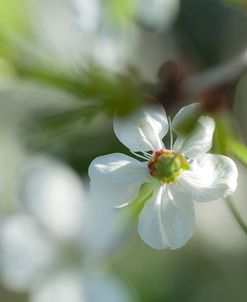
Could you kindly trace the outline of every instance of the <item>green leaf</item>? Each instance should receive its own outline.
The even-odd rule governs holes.
[[[247,165],[247,146],[244,145],[244,144],[233,138],[229,138],[225,141],[227,142],[227,146],[229,150],[232,154],[246,165]]]

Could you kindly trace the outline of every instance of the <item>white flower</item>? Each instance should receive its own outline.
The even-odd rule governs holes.
[[[138,196],[145,186],[149,188],[144,200],[145,204],[140,213],[138,228],[141,238],[152,247],[158,249],[168,248],[175,249],[183,246],[192,235],[195,223],[193,201],[204,202],[213,200],[232,194],[236,188],[238,172],[235,164],[229,157],[206,153],[211,149],[213,133],[215,126],[213,119],[204,115],[199,118],[191,134],[186,136],[179,130],[184,120],[200,111],[199,104],[191,104],[181,109],[170,124],[170,135],[172,139],[172,130],[177,136],[175,143],[171,142],[169,150],[165,148],[162,140],[169,130],[169,123],[163,107],[155,106],[144,108],[126,118],[114,118],[114,131],[119,140],[137,156],[141,157],[145,161],[140,161],[126,155],[117,153],[96,158],[89,167],[89,175],[91,179],[91,186],[92,194],[101,202],[116,207],[121,207],[134,201],[139,203]]]
[[[2,283],[9,289],[15,291],[29,291],[31,302],[102,302],[106,301],[123,302],[132,301],[132,298],[122,283],[114,276],[101,270],[102,256],[115,243],[116,233],[107,230],[114,229],[114,221],[111,221],[112,212],[102,210],[103,216],[99,219],[94,220],[95,216],[95,208],[91,209],[91,200],[87,195],[80,179],[70,168],[63,164],[50,158],[42,158],[32,160],[22,174],[19,191],[19,197],[24,207],[23,213],[15,213],[7,217],[1,222],[0,237],[0,275]]]

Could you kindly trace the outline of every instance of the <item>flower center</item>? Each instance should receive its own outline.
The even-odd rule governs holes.
[[[153,153],[152,158],[149,162],[148,165],[149,171],[152,176],[165,183],[168,184],[175,182],[180,175],[183,170],[187,170],[190,169],[189,163],[188,162],[183,155],[180,154],[173,150],[165,150],[161,149]]]

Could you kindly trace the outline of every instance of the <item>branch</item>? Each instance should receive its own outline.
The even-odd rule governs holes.
[[[198,95],[200,92],[223,85],[223,84],[230,83],[238,79],[244,72],[247,68],[247,49],[241,55],[232,61],[228,63],[211,69],[191,76],[186,79],[183,84],[183,91],[190,95]]]

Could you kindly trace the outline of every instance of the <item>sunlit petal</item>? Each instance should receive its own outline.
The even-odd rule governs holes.
[[[183,123],[190,123],[192,119],[199,115],[200,111],[200,103],[192,103],[192,104],[185,106],[177,113],[172,122],[172,129],[178,136],[173,147],[176,150],[184,154],[189,158],[193,158],[209,151],[212,145],[212,139],[214,131],[215,125],[214,121],[212,118],[205,116],[201,116],[194,126],[194,128],[190,134],[186,135],[182,133],[181,128],[183,125]]]
[[[156,249],[161,249],[168,248],[175,249],[183,246],[192,235],[194,228],[194,213],[193,202],[190,196],[184,190],[171,186],[170,188],[166,186],[161,186],[160,188],[146,204],[143,209],[140,215],[138,228],[141,238],[152,247]]]
[[[91,189],[93,197],[100,202],[107,204],[114,207],[124,205],[132,201],[137,195],[142,184],[147,181],[149,176],[148,171],[147,164],[120,153],[117,153],[99,157],[97,157],[90,165],[89,170],[89,174],[91,181]]]
[[[194,158],[203,154],[204,154],[211,149],[212,145],[213,133],[214,133],[215,125],[214,121],[211,117],[201,116],[195,126],[191,133],[187,135],[179,134],[177,139],[174,144],[173,149],[174,149],[185,155],[189,158]]]
[[[199,202],[215,200],[221,197],[225,197],[233,193],[237,186],[238,171],[235,163],[228,157],[220,155],[207,154],[202,156],[195,159],[191,164],[191,169],[184,172],[179,182],[183,185],[183,187],[192,197],[194,201],[199,201]]]

